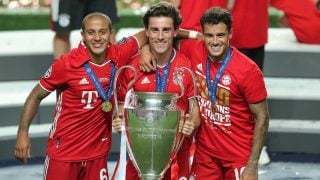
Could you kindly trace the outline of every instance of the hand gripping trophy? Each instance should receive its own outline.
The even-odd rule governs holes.
[[[129,156],[135,167],[138,172],[140,178],[144,180],[157,180],[162,178],[164,174],[171,164],[173,155],[177,153],[184,139],[184,136],[181,132],[182,125],[185,118],[184,115],[186,113],[177,106],[177,100],[185,94],[185,88],[182,83],[183,78],[180,74],[183,69],[188,71],[191,75],[193,81],[194,89],[196,89],[195,78],[193,73],[189,68],[183,67],[175,68],[174,74],[174,78],[181,89],[181,94],[156,92],[134,92],[132,89],[127,92],[123,110],[122,124],[121,131],[121,140],[120,155],[118,179],[125,177],[126,151],[128,151]],[[135,77],[128,84],[129,90],[136,80],[137,73],[134,67],[130,66],[122,66],[117,72],[115,76],[114,87],[114,93],[116,90],[117,78],[123,69],[128,68],[134,71]],[[115,113],[119,114],[117,95],[116,93],[114,94],[115,104]],[[195,104],[191,103],[191,113]],[[194,98],[196,95],[196,90],[194,90]]]

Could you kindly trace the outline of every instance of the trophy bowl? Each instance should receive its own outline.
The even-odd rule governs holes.
[[[128,152],[130,158],[138,172],[141,179],[158,179],[162,178],[165,172],[171,164],[171,158],[178,150],[177,146],[182,135],[179,131],[179,127],[183,118],[184,112],[178,108],[176,104],[178,95],[171,93],[147,92],[132,92],[131,101],[128,106],[124,108],[125,127],[127,136]]]

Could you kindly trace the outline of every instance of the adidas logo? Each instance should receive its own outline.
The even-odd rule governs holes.
[[[149,84],[150,82],[150,81],[146,76],[141,82],[141,84]]]
[[[201,71],[203,70],[202,65],[202,63],[201,63],[197,65],[197,69]]]
[[[85,78],[84,78],[80,80],[79,84],[81,85],[82,83],[82,85],[87,84],[89,84],[88,80]]]

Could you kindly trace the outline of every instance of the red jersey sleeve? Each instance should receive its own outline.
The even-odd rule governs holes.
[[[192,58],[192,53],[194,50],[195,46],[193,45],[196,40],[188,39],[184,39],[186,40],[182,40],[180,43],[179,51],[185,55],[190,58],[191,56]]]
[[[68,57],[67,56],[63,56],[59,59],[55,60],[53,64],[51,66],[46,72],[40,79],[40,84],[46,91],[51,92],[59,88],[61,88],[66,80],[67,77],[66,72],[67,72],[66,67],[66,62],[68,62],[64,59]]]
[[[110,59],[114,61],[118,67],[120,67],[128,63],[135,54],[137,54],[137,53],[139,49],[139,45],[138,40],[133,36],[131,36],[127,38],[124,38],[115,45],[110,45],[107,59]]]
[[[241,88],[244,93],[245,99],[246,99],[248,103],[256,103],[266,99],[267,95],[266,87],[265,86],[264,79],[262,73],[257,66],[252,66],[252,68],[250,72],[252,72],[253,73],[248,73],[244,76],[243,83],[244,84],[240,85]]]
[[[191,98],[194,97],[194,93],[195,87],[194,88],[193,78],[191,73],[194,73],[191,63],[190,59],[182,54],[181,57],[181,65],[177,66],[188,68],[191,72],[185,69],[183,69],[182,74],[184,83],[183,81],[185,92],[183,93],[185,93],[187,98]]]

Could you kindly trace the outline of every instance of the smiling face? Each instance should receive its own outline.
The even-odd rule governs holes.
[[[217,24],[204,24],[203,29],[204,41],[208,50],[210,58],[217,62],[221,62],[226,55],[229,45],[229,39],[231,38],[232,34],[228,30],[226,24],[225,24],[221,22]]]
[[[85,20],[83,24],[83,28],[81,33],[83,42],[85,43],[87,49],[92,61],[96,63],[100,63],[104,62],[105,58],[105,54],[110,41],[110,36],[113,32],[110,25],[110,21],[107,19],[103,17],[98,16],[94,16]]]
[[[153,53],[161,56],[166,54],[170,54],[172,50],[173,46],[173,39],[177,34],[177,30],[174,29],[173,19],[169,17],[159,16],[161,17],[150,17],[148,26],[146,29],[146,35],[148,36],[151,49]]]

